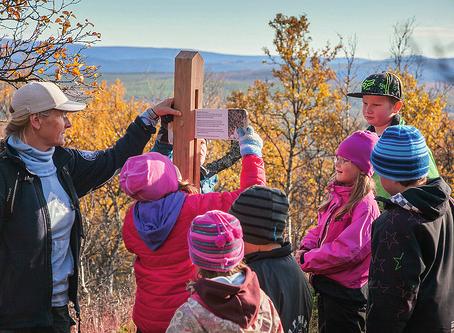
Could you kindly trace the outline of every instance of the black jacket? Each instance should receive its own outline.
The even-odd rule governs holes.
[[[273,302],[279,314],[285,332],[298,333],[309,333],[309,325],[312,309],[312,297],[307,279],[292,255],[291,243],[285,243],[279,248],[266,252],[259,252],[251,253],[245,256],[245,262],[257,275],[261,288],[270,298]]]
[[[429,181],[426,185],[409,189],[385,201],[385,212],[373,223],[372,240],[372,259],[369,276],[369,290],[367,328],[368,333],[382,332],[435,333],[442,332],[451,333],[454,325],[454,247],[453,204],[450,198],[451,189],[440,177]]]
[[[51,235],[49,214],[41,185],[40,178],[28,171],[16,152],[4,142],[0,154],[0,329],[9,329],[48,326],[52,326],[51,303],[52,294]],[[81,238],[83,237],[82,220],[78,199],[107,182],[123,165],[128,157],[142,153],[145,146],[155,129],[146,127],[138,117],[128,128],[125,135],[110,149],[94,152],[87,152],[59,147],[55,148],[53,159],[60,182],[70,197],[75,214],[75,220],[70,237],[70,245],[74,259],[74,273],[69,280],[69,297],[78,311],[77,293],[78,285],[78,270]]]

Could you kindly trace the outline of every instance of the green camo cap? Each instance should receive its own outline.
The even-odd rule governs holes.
[[[373,74],[367,77],[362,83],[361,88],[361,92],[352,93],[348,93],[347,96],[361,98],[365,95],[371,95],[388,96],[393,97],[399,100],[403,99],[402,98],[402,83],[399,77],[393,73],[387,72],[383,72],[381,73]]]

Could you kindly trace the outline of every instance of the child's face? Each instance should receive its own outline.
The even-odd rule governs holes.
[[[386,192],[387,192],[392,196],[400,192],[402,187],[399,183],[384,177],[380,176],[380,181],[382,185]]]
[[[200,153],[200,165],[203,166],[205,162],[207,153],[207,143],[205,139],[203,139],[201,140]]]
[[[368,95],[364,95],[362,98],[363,103],[362,112],[364,117],[369,124],[375,127],[379,127],[388,126],[392,119],[392,117],[398,113],[400,108],[401,103],[399,102],[394,104],[390,101],[388,97],[384,96]]]
[[[340,183],[347,185],[352,185],[356,180],[359,176],[361,172],[359,168],[350,161],[339,156],[336,156],[335,163],[335,171],[336,169],[335,180]]]

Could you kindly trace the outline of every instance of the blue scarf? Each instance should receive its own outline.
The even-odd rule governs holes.
[[[40,177],[46,177],[52,175],[56,173],[56,168],[53,161],[52,157],[56,148],[53,147],[46,151],[41,151],[25,143],[18,137],[12,134],[8,139],[8,143],[13,149],[17,151],[18,155],[25,164],[27,168],[31,173],[35,174]]]
[[[170,194],[160,200],[152,201],[138,201],[134,207],[134,224],[141,238],[152,251],[156,251],[165,241],[172,230],[179,216],[181,210],[186,198],[186,193],[179,191]]]

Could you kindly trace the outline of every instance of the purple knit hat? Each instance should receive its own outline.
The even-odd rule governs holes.
[[[198,216],[192,222],[188,234],[189,254],[194,265],[206,270],[220,272],[228,272],[240,263],[244,256],[244,243],[242,237],[242,232],[241,225],[238,219],[227,213],[218,210],[214,210]]]
[[[178,190],[178,180],[181,176],[177,168],[168,157],[156,152],[150,152],[145,154],[131,157],[127,160],[121,171],[119,179],[121,188],[126,194],[139,201],[151,201],[158,200],[170,193],[174,192]]]
[[[356,131],[340,143],[336,154],[344,158],[349,160],[361,170],[361,171],[369,176],[372,176],[373,172],[372,164],[370,162],[370,157],[373,149],[379,138],[375,133],[368,131]]]

